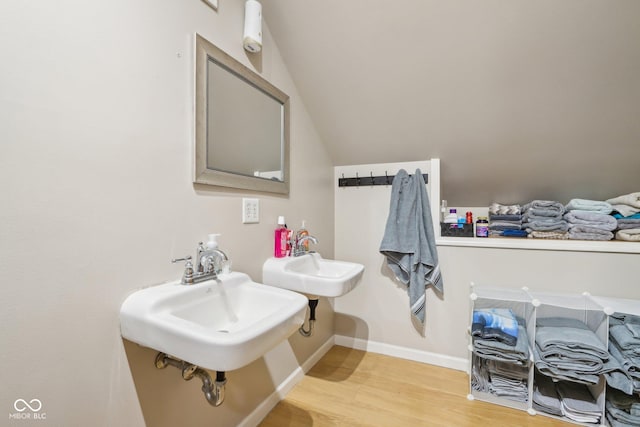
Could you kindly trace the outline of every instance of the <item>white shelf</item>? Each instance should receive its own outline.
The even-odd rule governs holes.
[[[554,240],[523,238],[476,238],[454,237],[441,237],[436,239],[436,246],[443,246],[509,249],[540,250],[613,253],[619,253],[640,254],[640,242],[606,241],[566,240]]]

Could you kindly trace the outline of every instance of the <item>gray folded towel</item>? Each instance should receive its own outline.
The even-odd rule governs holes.
[[[618,221],[613,216],[605,214],[592,212],[580,211],[571,211],[564,215],[564,219],[568,222],[570,227],[577,225],[582,225],[609,231],[615,230],[618,226]]]
[[[563,415],[577,422],[594,423],[598,423],[602,414],[602,410],[597,403],[591,394],[588,388],[584,385],[567,382],[557,382],[556,388],[561,401]]]
[[[640,355],[640,337],[637,337],[631,330],[636,329],[633,325],[629,324],[630,325],[616,325],[610,326],[609,331],[610,335],[616,342],[621,347],[628,351],[638,350],[638,354]],[[640,325],[635,325],[635,327],[640,327]]]
[[[584,353],[594,355],[603,360],[607,360],[609,356],[606,345],[599,339],[595,333],[591,330],[582,322],[576,319],[556,317],[549,317],[545,318],[538,318],[536,322],[536,341],[543,352],[551,348]]]
[[[604,373],[605,377],[608,386],[611,388],[622,391],[623,393],[630,394],[634,394],[634,382],[632,378],[621,368]],[[609,360],[616,360],[613,357]]]
[[[569,230],[569,225],[565,220],[561,219],[531,219],[523,222],[523,226],[528,232],[537,231],[548,231],[565,232]]]
[[[538,344],[533,347],[534,361],[535,367],[543,374],[558,380],[566,380],[589,385],[593,385],[598,384],[600,377],[599,375],[573,370],[569,370],[557,368],[554,364],[547,362],[540,357]]]
[[[634,382],[634,388],[636,387],[635,382],[636,380],[640,381],[640,365],[639,361],[635,360],[627,354],[624,354],[624,350],[616,343],[614,339],[609,340],[609,351],[613,359],[619,362],[621,368]]]
[[[617,228],[620,229],[629,229],[640,228],[640,219],[636,218],[621,218],[617,219]]]
[[[605,402],[605,406],[607,413],[607,417],[613,427],[633,427],[640,426],[640,416],[631,414],[631,413],[616,407],[613,403],[608,400]]]
[[[598,212],[604,214],[610,214],[613,209],[610,203],[598,201],[583,199],[576,198],[571,200],[565,207],[565,211],[574,211],[572,210],[585,211]]]
[[[531,216],[552,217],[562,217],[565,211],[564,205],[556,201],[544,200],[535,200],[523,206],[523,211],[527,217],[527,215]]]
[[[528,400],[528,367],[513,366],[514,364],[495,361],[489,361],[487,365],[487,370],[489,374],[489,392],[497,396],[516,401],[525,402]]]
[[[496,231],[513,230],[519,230],[523,227],[521,222],[499,221],[493,221],[489,223],[489,229],[492,230]]]
[[[607,389],[606,394],[606,400],[608,401],[615,407],[622,410],[628,411],[637,415],[640,416],[640,396],[636,395],[627,394],[616,390]]]
[[[489,371],[491,374],[498,375],[509,378],[523,380],[528,380],[529,372],[528,366],[524,366],[508,362],[504,362],[491,360],[488,364]]]
[[[515,346],[511,346],[498,340],[484,339],[474,337],[473,344],[473,352],[478,355],[484,358],[493,360],[513,363],[521,365],[526,364],[529,359],[529,346],[527,333],[524,327],[518,325],[518,337]]]
[[[489,221],[504,221],[517,222],[521,223],[522,221],[522,215],[520,214],[490,214],[489,217]]]
[[[544,375],[536,375],[534,382],[534,386],[532,398],[532,404],[533,408],[552,415],[562,416],[562,412],[560,399],[557,393],[555,385],[550,378]]]
[[[569,380],[583,384],[597,384],[599,380],[599,375],[613,370],[620,369],[620,364],[612,360],[605,344],[580,320],[560,317],[549,317],[547,318],[538,318],[536,322],[536,334],[534,350],[534,359],[536,368],[542,373],[557,379]]]
[[[508,399],[523,402],[528,400],[528,367],[513,367],[513,364],[503,362],[491,361],[473,354],[472,360],[471,385],[472,389],[478,391],[488,393]]]
[[[569,229],[569,239],[576,240],[583,240],[604,241],[613,240],[614,235],[611,231],[607,231],[602,229],[588,226],[580,225],[575,225]]]

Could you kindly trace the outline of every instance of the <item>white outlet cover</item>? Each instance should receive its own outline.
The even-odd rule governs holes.
[[[214,9],[217,10],[218,6],[218,0],[203,0],[204,2]]]

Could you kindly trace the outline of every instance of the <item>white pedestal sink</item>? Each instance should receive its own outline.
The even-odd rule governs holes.
[[[263,265],[263,284],[303,293],[311,296],[336,297],[346,294],[358,284],[364,271],[364,265],[356,263],[343,261],[324,259],[317,253],[311,253],[297,257],[269,258]]]
[[[120,316],[122,337],[136,343],[163,352],[180,359],[210,370],[223,371],[238,369],[259,358],[293,333],[303,324],[308,299],[302,295],[253,282],[247,274],[234,272],[220,275],[215,279],[192,285],[183,285],[178,281],[142,289],[130,295],[121,306]]]

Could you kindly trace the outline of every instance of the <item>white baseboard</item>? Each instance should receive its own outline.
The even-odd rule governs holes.
[[[276,405],[303,379],[305,375],[335,344],[335,336],[331,336],[324,344],[286,378],[267,399],[266,399],[239,424],[238,427],[250,427],[257,426]]]
[[[334,344],[342,346],[391,356],[409,360],[421,362],[452,369],[467,372],[469,363],[467,359],[455,357],[399,346],[356,338],[336,335]]]

